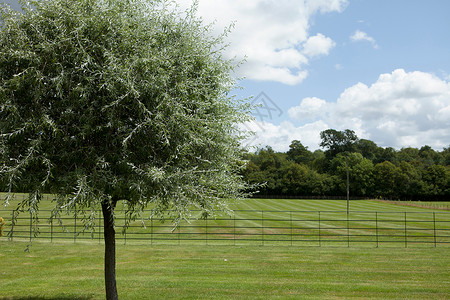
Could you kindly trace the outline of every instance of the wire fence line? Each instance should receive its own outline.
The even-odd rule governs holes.
[[[222,216],[212,219],[199,219],[201,211],[193,211],[193,217],[175,228],[173,224],[158,218],[144,218],[140,221],[133,222],[125,229],[125,215],[118,212],[115,221],[118,233],[115,238],[123,243],[156,244],[188,244],[192,243],[230,245],[279,245],[302,246],[339,246],[348,247],[355,246],[381,247],[386,246],[409,247],[413,246],[436,247],[450,247],[450,212],[396,212],[350,211],[347,215],[347,211],[297,211],[237,210],[231,215]],[[8,233],[9,240],[20,239],[72,240],[76,242],[82,240],[96,240],[100,243],[103,239],[103,223],[101,211],[96,212],[96,226],[88,231],[84,230],[85,226],[83,219],[76,215],[63,216],[59,219],[51,218],[51,211],[40,211],[40,213],[49,217],[39,219],[37,226],[39,234],[35,236],[33,217],[24,212],[19,215],[14,225],[10,222],[13,211],[2,211],[6,224],[4,233]]]

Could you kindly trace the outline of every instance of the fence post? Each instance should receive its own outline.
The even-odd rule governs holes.
[[[74,243],[76,243],[77,227],[77,211],[75,206],[74,219],[75,217],[74,222]]]
[[[178,245],[180,245],[181,231],[180,233],[181,229],[181,220],[178,226]]]
[[[151,245],[153,245],[153,217],[151,217]]]
[[[378,229],[378,212],[375,212],[376,220],[376,248],[378,248],[379,244]]]
[[[11,241],[13,241],[13,237],[14,223],[15,223],[14,218],[14,211],[12,211],[11,216],[11,233],[9,239]]]
[[[319,231],[318,235],[319,239],[319,247],[321,247],[321,213],[322,212],[318,211],[318,223],[319,227],[318,225]]]
[[[236,214],[234,210],[233,214],[234,218],[233,223],[233,231],[234,247],[236,244]]]
[[[30,226],[29,230],[30,234],[29,232],[30,236],[30,243],[32,239],[32,213],[30,209]]]
[[[292,211],[290,211],[290,228],[291,226],[290,230],[291,228],[290,232],[291,234],[290,233],[291,237],[291,246],[293,246],[293,226],[292,215]]]
[[[99,223],[98,230],[98,235],[99,245],[101,241],[101,227],[102,217],[102,213],[99,209],[98,213],[99,211],[99,216],[98,220],[99,218],[98,225]]]
[[[350,246],[350,232],[349,217],[349,213],[348,210],[346,215],[347,217],[347,242],[349,248]]]
[[[435,212],[433,212],[433,225],[434,239],[434,243],[435,249],[437,245],[436,234],[436,225]]]
[[[262,244],[264,247],[264,211],[261,211],[261,221],[262,237]]]
[[[53,242],[53,217],[52,215],[50,219],[51,229],[51,242]]]
[[[405,248],[407,248],[407,212],[404,212],[404,225],[405,241]]]
[[[208,220],[206,215],[205,220],[205,242],[207,246],[208,244]]]

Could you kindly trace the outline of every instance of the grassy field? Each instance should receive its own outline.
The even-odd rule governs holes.
[[[399,206],[408,206],[424,208],[432,209],[437,210],[450,210],[450,201],[439,201],[435,202],[431,201],[401,201],[381,200],[376,200],[379,201],[384,202],[392,204]]]
[[[129,238],[124,245],[123,236],[119,234],[117,254],[117,277],[120,299],[369,299],[450,299],[450,268],[449,243],[434,245],[431,236],[431,215],[448,230],[448,212],[437,212],[427,209],[376,201],[351,201],[349,221],[341,219],[345,214],[346,202],[329,200],[295,200],[251,199],[232,204],[237,213],[231,216],[220,216],[207,222],[193,219],[190,225],[184,224],[181,232],[163,233],[173,237],[173,242],[156,240],[140,240],[134,243]],[[61,231],[61,235],[70,235],[69,240],[55,238],[51,244],[49,238],[35,240],[29,252],[24,252],[29,242],[24,238],[15,238],[12,243],[5,237],[0,238],[0,299],[104,299],[103,276],[103,241],[99,239],[92,240]],[[407,215],[408,234],[415,234],[414,228],[427,228],[416,232],[431,243],[415,244],[413,237],[408,237],[408,249],[403,246],[404,223],[397,222]],[[246,230],[246,235],[233,240],[229,231],[232,223],[238,223],[237,230]],[[382,243],[383,227],[391,234],[398,231],[400,235],[390,242]],[[46,198],[42,204],[41,222],[48,225],[45,220],[51,204]],[[373,237],[374,222],[378,222],[380,248],[376,248]],[[148,234],[148,230],[164,230],[158,227],[145,229],[135,223],[134,233]],[[205,240],[206,235],[189,233],[200,228],[209,231],[211,240]],[[197,242],[176,238],[187,235],[200,237]],[[317,235],[305,235],[305,229],[308,233],[322,231],[322,240],[317,241]],[[8,218],[10,211],[2,208],[0,216]],[[72,219],[66,219],[67,229],[74,225]],[[157,224],[167,230],[172,224]],[[343,229],[348,222],[352,230]],[[25,213],[24,224],[30,224]],[[317,217],[322,218],[318,229]],[[363,243],[355,239],[369,239]]]
[[[333,246],[382,247],[386,246],[403,247],[425,247],[450,246],[450,213],[446,211],[427,209],[411,206],[400,206],[395,202],[364,200],[350,201],[350,214],[346,214],[346,201],[334,200],[297,200],[275,199],[249,199],[231,204],[235,212],[230,215],[221,215],[205,220],[197,220],[201,212],[194,212],[189,222],[183,222],[175,231],[171,221],[148,220],[144,214],[143,220],[133,222],[126,232],[117,236],[119,242],[147,244],[183,244],[254,245],[319,246]],[[54,240],[64,239],[83,240],[102,240],[101,213],[96,213],[97,225],[92,233],[91,231],[80,233],[83,227],[82,219],[71,216],[63,216],[64,227],[58,226],[58,220],[54,219],[50,222],[46,219],[50,218],[51,199],[44,198],[41,205],[39,229],[39,237]],[[21,240],[28,239],[34,234],[30,231],[31,220],[29,214],[23,212],[14,228],[13,238]],[[12,228],[9,219],[12,212],[4,209],[0,214],[7,222],[5,232]],[[124,221],[123,216],[123,206],[119,205],[116,210],[119,230]]]
[[[342,211],[346,210],[346,200],[308,200],[286,199],[247,199],[241,201],[231,202],[231,208],[234,210],[275,210],[298,211]],[[350,210],[355,211],[424,211],[423,208],[432,210],[450,208],[450,201],[430,202],[395,201],[373,200],[350,200]],[[8,207],[3,206],[4,193],[0,193],[0,212],[8,210],[14,209],[16,204],[27,197],[27,194],[17,194]],[[40,205],[40,210],[51,210],[54,205],[51,200],[53,199],[52,195],[44,195]],[[122,207],[118,205],[119,210]]]
[[[450,277],[448,249],[406,249],[400,248],[386,249],[285,247],[263,246],[249,246],[241,247],[229,246],[117,245],[117,280],[120,299],[450,299]],[[103,246],[93,243],[61,243],[35,242],[29,253],[24,252],[27,243],[0,241],[0,299],[104,299],[103,278]]]
[[[342,211],[346,210],[346,200],[308,200],[286,199],[247,199],[241,201],[231,202],[231,208],[234,210],[275,210],[298,211]],[[355,211],[425,211],[422,209],[428,209],[432,210],[441,209],[450,209],[450,201],[431,202],[411,201],[396,201],[374,200],[350,200],[350,210]],[[8,210],[14,209],[16,204],[27,197],[27,194],[17,194],[8,207],[3,206],[4,193],[0,193],[0,212]],[[51,200],[54,198],[50,195],[44,195],[40,205],[40,210],[51,210],[54,205]],[[118,205],[119,210],[122,207]]]

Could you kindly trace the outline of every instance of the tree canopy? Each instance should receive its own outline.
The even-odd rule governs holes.
[[[354,146],[358,139],[354,131],[347,129],[343,131],[339,131],[334,129],[328,129],[321,132],[320,136],[322,140],[320,146],[327,149],[325,153],[330,157],[334,156],[339,153],[344,152],[351,152],[354,150]]]
[[[54,216],[62,211],[91,210],[86,216],[88,228],[96,223],[94,210],[102,207],[107,222],[113,227],[114,208],[118,200],[125,200],[129,219],[135,218],[143,208],[150,207],[157,215],[171,210],[175,223],[189,215],[190,209],[197,208],[207,213],[227,208],[226,199],[241,197],[247,186],[238,172],[244,166],[240,159],[241,134],[235,125],[248,119],[249,105],[231,97],[230,92],[235,83],[231,73],[236,64],[222,57],[225,34],[217,36],[196,17],[196,5],[186,12],[178,12],[173,1],[154,0],[45,0],[22,5],[23,12],[13,11],[2,5],[0,12],[0,176],[3,189],[10,192],[20,188],[31,193],[29,198],[21,203],[19,209],[28,209],[36,218],[42,192],[58,194]]]
[[[394,199],[419,200],[438,200],[447,199],[450,194],[450,168],[448,157],[449,147],[440,152],[426,145],[420,148],[407,147],[399,150],[379,147],[372,141],[358,138],[352,130],[339,131],[330,129],[323,132],[321,145],[325,148],[325,152],[321,150],[310,151],[297,140],[292,141],[287,152],[276,152],[270,147],[260,149],[255,153],[248,153],[244,156],[250,161],[242,174],[249,183],[266,182],[257,196],[306,197],[314,196],[319,197],[329,196],[334,197],[343,197],[346,193],[347,159],[349,163],[350,195],[354,197],[380,197]]]
[[[246,118],[246,107],[232,100],[227,94],[234,85],[230,73],[234,64],[221,58],[220,40],[212,36],[194,16],[194,10],[182,16],[168,10],[166,1],[117,0],[113,1],[81,1],[54,0],[33,2],[34,10],[26,7],[24,15],[2,8],[2,21],[0,63],[1,86],[0,93],[2,175],[7,178],[7,189],[12,190],[15,184],[25,182],[33,195],[28,204],[38,203],[39,193],[45,190],[62,196],[58,207],[87,207],[113,197],[127,200],[132,211],[153,202],[158,210],[176,209],[180,218],[191,204],[205,210],[212,210],[215,204],[221,206],[223,198],[239,194],[243,186],[235,172],[238,167],[239,138],[234,125]]]

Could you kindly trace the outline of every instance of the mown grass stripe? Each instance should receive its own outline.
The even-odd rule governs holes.
[[[379,236],[386,237],[390,241],[397,242],[400,236],[410,240],[415,243],[422,241],[427,244],[430,236],[436,240],[435,245],[450,243],[450,213],[441,211],[437,212],[415,207],[398,206],[391,203],[363,200],[352,200],[348,217],[345,211],[347,201],[337,200],[303,200],[281,199],[249,199],[233,203],[232,208],[236,209],[233,215],[219,215],[206,221],[197,219],[201,213],[194,211],[188,223],[183,222],[180,228],[173,232],[174,227],[171,222],[161,223],[156,220],[148,220],[143,222],[148,228],[143,227],[141,221],[132,222],[126,232],[126,238],[131,240],[136,239],[145,240],[146,236],[153,242],[153,236],[160,240],[166,239],[177,241],[191,239],[192,241],[203,240],[237,239],[244,240],[283,240],[279,237],[289,236],[286,232],[292,233],[290,240],[307,236],[322,242],[319,234],[343,237],[348,236],[348,244],[352,242],[359,243],[359,239],[370,240],[373,235],[375,240]],[[101,240],[101,227],[96,227],[93,235],[89,232],[79,234],[74,237],[74,233],[76,221],[70,216],[62,216],[65,228],[44,222],[50,211],[44,209],[41,213],[41,237],[50,238],[62,238],[66,235],[65,231],[71,232],[73,239],[94,237]],[[30,218],[22,213],[14,230],[14,237],[29,235],[29,224]],[[117,212],[117,224],[121,227],[124,212],[120,208]],[[43,201],[42,206],[47,207],[50,201]],[[82,227],[78,221],[77,228]],[[10,215],[10,211],[6,211],[6,215]],[[405,214],[407,218],[405,224]]]

